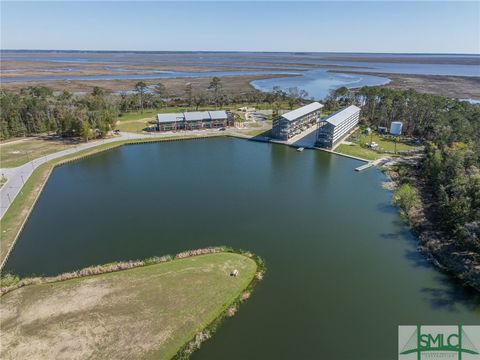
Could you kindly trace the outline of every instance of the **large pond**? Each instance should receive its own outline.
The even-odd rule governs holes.
[[[360,162],[318,151],[297,152],[289,147],[233,139],[216,139],[127,146],[58,168],[53,173],[7,264],[8,270],[24,275],[39,274],[51,275],[91,265],[120,260],[143,258],[213,245],[225,245],[250,250],[265,258],[268,268],[267,275],[256,291],[235,317],[226,321],[216,335],[195,354],[194,359],[397,359],[397,327],[401,324],[479,324],[479,298],[433,268],[416,250],[417,243],[390,203],[391,193],[383,188],[384,175],[374,169],[359,173],[353,170]]]

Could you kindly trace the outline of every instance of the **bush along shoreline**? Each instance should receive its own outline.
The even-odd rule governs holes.
[[[422,163],[412,162],[382,168],[392,183],[385,185],[389,190],[393,190],[392,203],[398,206],[402,217],[408,224],[419,240],[418,248],[434,266],[454,277],[463,285],[480,293],[480,255],[471,249],[464,243],[457,241],[439,228],[436,218],[437,214],[434,207],[435,196],[426,182],[418,174],[421,170]]]
[[[22,278],[8,273],[0,275],[0,297],[14,290],[27,286],[58,282],[85,277],[120,271],[164,263],[176,260],[216,253],[233,253],[245,256],[255,261],[257,268],[256,273],[246,288],[242,291],[240,295],[227,305],[220,315],[199,332],[183,346],[172,359],[177,360],[184,360],[189,358],[196,350],[200,348],[202,343],[212,337],[222,323],[226,318],[231,317],[238,311],[240,305],[250,298],[256,286],[264,277],[266,270],[266,266],[264,260],[258,256],[250,252],[231,248],[231,247],[222,246],[220,247],[211,247],[186,251],[173,255],[166,255],[159,257],[153,257],[142,260],[134,260],[122,262],[115,262],[107,264],[87,267],[80,270],[70,272],[51,277],[44,277]]]

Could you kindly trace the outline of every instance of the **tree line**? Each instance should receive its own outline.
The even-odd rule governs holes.
[[[392,121],[403,121],[403,130],[406,135],[425,139],[425,158],[420,164],[420,178],[426,184],[433,199],[430,205],[433,209],[437,228],[462,245],[464,249],[480,252],[480,106],[435,95],[418,93],[414,90],[395,90],[379,87],[365,87],[355,91],[342,88],[333,91],[325,101],[326,108],[334,109],[351,104],[362,105],[361,121],[370,127],[389,126]]]
[[[221,78],[213,77],[207,88],[201,89],[194,88],[191,83],[186,83],[183,96],[172,96],[162,83],[150,86],[141,81],[135,84],[133,91],[116,94],[109,93],[98,87],[94,87],[91,93],[79,95],[73,94],[67,91],[56,93],[46,87],[30,87],[23,89],[19,92],[0,90],[0,105],[1,109],[0,130],[0,138],[5,139],[44,133],[55,133],[62,136],[79,136],[86,140],[93,138],[104,137],[109,131],[114,129],[119,116],[130,111],[143,111],[147,109],[160,109],[167,106],[185,108],[196,110],[203,106],[213,106],[221,108],[229,104],[256,104],[269,103],[275,112],[282,106],[287,105],[292,108],[306,101],[309,94],[297,88],[292,88],[285,91],[275,87],[272,92],[262,92],[254,89],[236,94],[226,93]]]

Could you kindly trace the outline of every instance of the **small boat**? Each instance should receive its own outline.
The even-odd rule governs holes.
[[[304,147],[300,147],[296,149],[298,152],[302,152],[304,149]]]

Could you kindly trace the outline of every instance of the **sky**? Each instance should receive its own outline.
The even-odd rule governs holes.
[[[148,2],[110,1],[106,2],[86,1],[47,2],[41,1],[30,2],[1,0],[1,49],[115,50],[200,51],[300,51],[427,53],[480,53],[480,1],[462,2],[429,1],[425,2],[364,1],[310,2],[269,1],[265,2],[230,1],[218,2],[168,2],[152,1]]]

